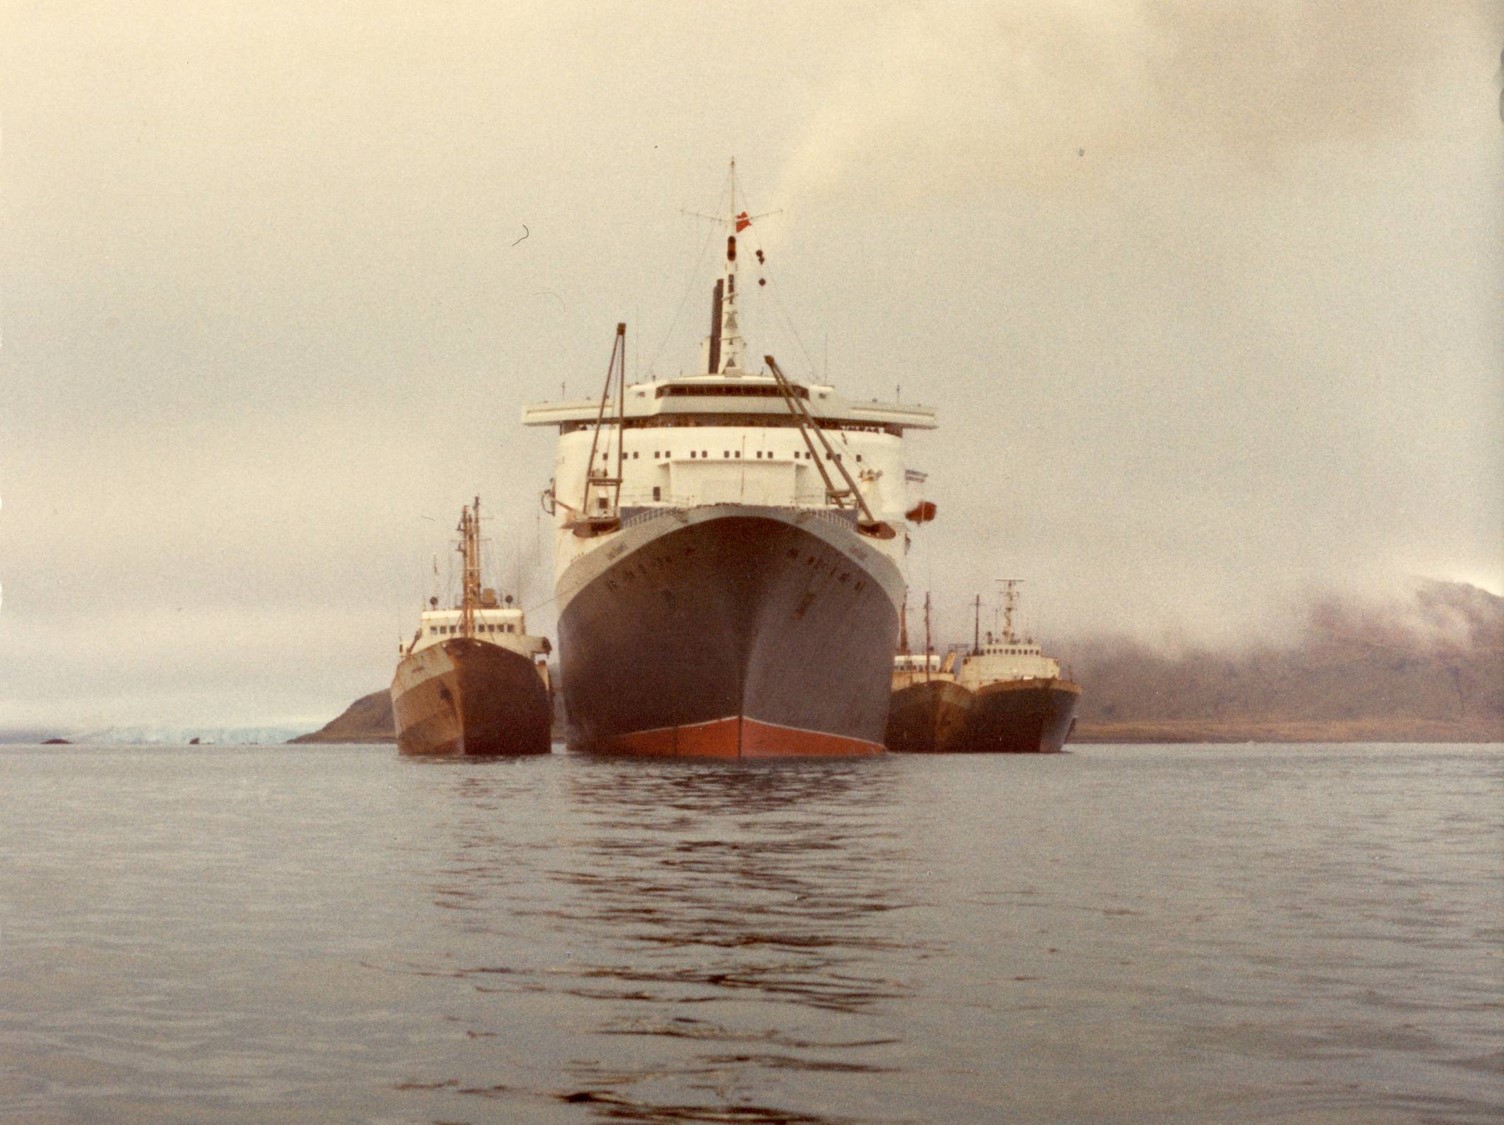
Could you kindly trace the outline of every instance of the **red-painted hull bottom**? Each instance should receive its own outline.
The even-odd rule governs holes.
[[[884,749],[880,744],[822,732],[795,729],[739,716],[732,716],[695,724],[622,734],[577,747],[588,752],[644,756],[739,759],[767,759],[805,757],[861,756],[881,754]]]

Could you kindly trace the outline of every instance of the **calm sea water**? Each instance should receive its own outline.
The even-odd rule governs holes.
[[[623,762],[566,755],[484,763],[414,763],[383,747],[0,747],[0,1121],[69,1122],[1498,1122],[1504,1115],[1504,747],[1081,747],[1058,757],[905,758],[756,765]]]

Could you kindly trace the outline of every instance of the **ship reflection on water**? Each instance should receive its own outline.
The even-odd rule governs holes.
[[[913,991],[906,971],[926,950],[905,936],[901,915],[916,902],[898,873],[911,869],[895,825],[895,777],[883,760],[820,760],[754,764],[651,763],[555,756],[548,782],[560,786],[554,810],[568,813],[538,850],[497,818],[515,807],[518,783],[539,783],[542,772],[512,763],[487,773],[473,766],[456,783],[456,845],[434,888],[433,902],[472,948],[477,925],[486,929],[504,963],[419,970],[471,985],[445,1019],[467,1023],[467,1038],[490,1043],[503,1073],[472,1083],[459,1078],[404,1083],[404,1089],[550,1102],[611,1121],[837,1121],[809,1109],[829,1102],[821,1090],[838,1081],[850,1106],[851,1083],[893,1072],[903,1031],[895,1007]],[[885,1118],[876,1084],[866,1120]]]
[[[801,1005],[850,1013],[902,994],[902,983],[864,971],[864,954],[892,943],[884,917],[904,905],[890,876],[897,840],[882,824],[883,773],[849,764],[804,763],[792,768],[642,771],[639,767],[573,779],[574,805],[599,834],[586,851],[589,862],[559,876],[579,891],[579,913],[612,933],[631,960],[594,967],[587,976],[657,989],[664,999],[698,1002],[716,999],[713,989],[747,990]]]
[[[0,850],[17,859],[0,872],[4,965],[0,972],[0,1122],[378,1123],[955,1122],[1218,1125],[1226,1121],[1498,1125],[1498,948],[1504,754],[1498,747],[1350,747],[1084,747],[1068,758],[963,754],[750,764],[598,759],[556,753],[508,759],[423,761],[379,747],[14,747],[0,754]]]

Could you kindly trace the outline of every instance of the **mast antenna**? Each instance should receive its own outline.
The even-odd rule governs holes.
[[[1002,632],[1004,643],[1011,645],[1018,644],[1013,625],[1014,615],[1018,601],[1018,588],[1023,582],[1019,579],[996,579],[1002,586],[1001,596],[1003,617]]]
[[[925,679],[928,684],[931,678],[932,649],[931,632],[931,599],[930,594],[927,590],[925,600],[924,610],[925,630]]]
[[[459,528],[461,539],[460,551],[463,562],[461,613],[461,635],[468,638],[474,635],[474,611],[480,600],[479,524],[479,497],[476,496],[472,506],[463,507]]]
[[[743,363],[745,342],[740,332],[737,310],[737,235],[755,220],[779,213],[775,211],[751,215],[747,209],[738,210],[737,203],[735,158],[732,157],[728,174],[729,190],[729,207],[727,216],[715,216],[684,210],[685,214],[725,225],[728,231],[722,275],[716,284],[713,297],[711,346],[707,357],[707,373],[740,376],[744,373]]]

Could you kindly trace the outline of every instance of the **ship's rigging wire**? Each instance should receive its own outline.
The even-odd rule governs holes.
[[[799,334],[793,319],[782,302],[775,285],[771,289],[772,302],[781,320],[783,325],[792,337],[803,355],[810,373],[809,378],[811,382],[817,381],[813,359]]]
[[[706,237],[700,248],[695,261],[686,274],[685,288],[675,314],[660,343],[649,362],[647,368],[650,376],[668,346],[679,323],[682,318],[697,281],[701,280],[701,268],[705,261],[716,232],[715,227],[707,227]]]

